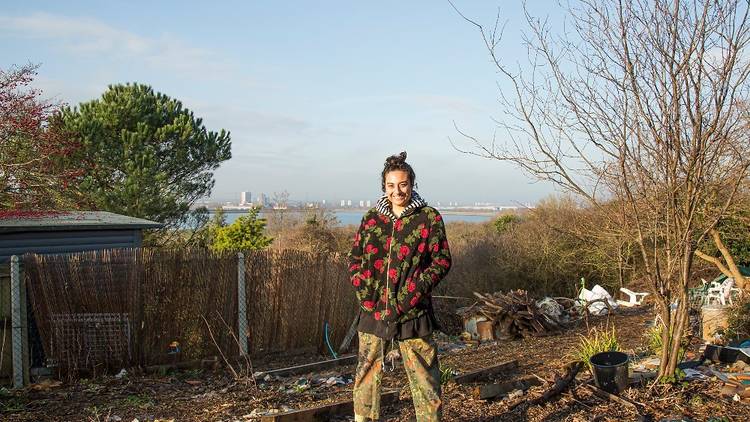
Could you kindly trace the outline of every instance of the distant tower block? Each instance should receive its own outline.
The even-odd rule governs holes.
[[[360,200],[359,203],[359,207],[362,208],[366,205],[365,204],[364,200]]]
[[[352,206],[352,202],[351,200],[347,200],[347,206],[350,207]]]
[[[371,207],[371,202],[372,201],[368,200],[366,202],[366,207],[369,207],[367,208]]]
[[[251,196],[251,192],[244,191],[240,193],[240,205],[245,205],[250,204],[252,203]]]
[[[346,206],[346,202],[345,200],[341,200],[340,205],[342,208]]]

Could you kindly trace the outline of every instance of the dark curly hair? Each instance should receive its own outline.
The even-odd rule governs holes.
[[[386,159],[383,170],[381,174],[381,187],[383,192],[385,192],[385,180],[386,174],[392,171],[405,171],[408,175],[410,183],[413,188],[416,186],[416,176],[414,170],[406,161],[407,153],[404,151],[399,154],[390,156]]]

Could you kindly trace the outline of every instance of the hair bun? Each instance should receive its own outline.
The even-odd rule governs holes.
[[[400,154],[391,156],[386,159],[385,166],[394,165],[398,165],[406,162],[407,154],[404,150]]]

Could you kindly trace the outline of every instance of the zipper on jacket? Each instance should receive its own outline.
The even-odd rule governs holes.
[[[388,260],[386,272],[386,279],[385,288],[386,302],[384,313],[387,309],[390,301],[389,292],[389,284],[390,286],[389,273],[391,260],[391,256],[392,244],[394,242],[395,228],[395,223],[398,219],[398,218],[392,222],[392,227],[391,240],[388,246]],[[390,322],[386,322],[387,328],[390,324]]]

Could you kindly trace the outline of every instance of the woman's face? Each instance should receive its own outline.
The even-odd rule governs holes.
[[[407,172],[402,170],[394,170],[385,174],[385,193],[392,205],[399,207],[406,207],[411,199],[412,188],[410,180]]]

